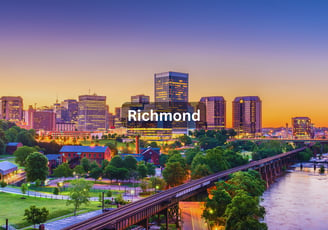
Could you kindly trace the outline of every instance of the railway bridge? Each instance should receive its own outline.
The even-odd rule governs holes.
[[[295,162],[298,152],[302,151],[312,146],[312,143],[310,145],[277,155],[260,160],[251,162],[245,165],[240,166],[216,173],[181,185],[161,192],[151,196],[99,215],[74,225],[65,228],[65,230],[100,230],[98,229],[122,230],[134,225],[139,225],[149,229],[149,218],[153,216],[165,215],[166,219],[166,229],[168,229],[168,223],[173,220],[178,225],[179,210],[178,203],[189,198],[205,191],[214,185],[218,180],[227,179],[230,174],[240,171],[246,171],[250,169],[256,170],[260,173],[262,178],[267,182],[267,186],[274,182],[275,178],[281,174],[283,170]]]

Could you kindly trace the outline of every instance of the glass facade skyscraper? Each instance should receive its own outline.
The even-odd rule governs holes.
[[[155,102],[188,102],[189,79],[189,77],[188,73],[170,72],[165,72],[163,73],[156,73],[154,76],[154,88],[155,96],[154,94]]]
[[[225,129],[226,125],[226,103],[225,99],[221,96],[215,96],[211,97],[201,97],[200,102],[204,104],[205,108],[205,127],[201,127],[208,130],[223,129]]]
[[[106,128],[106,115],[107,111],[106,100],[106,96],[88,95],[81,95],[83,96],[79,96],[79,100],[78,123],[78,130],[81,131],[88,131],[105,130]]]
[[[23,118],[23,100],[21,97],[17,97],[5,96],[0,98],[0,119],[3,119],[13,121],[21,121]]]
[[[262,102],[258,96],[247,96],[245,97],[236,97],[233,102],[233,128],[239,135],[253,137],[262,131]]]
[[[314,136],[311,120],[309,117],[293,117],[292,120],[293,132],[293,136],[299,138],[313,138]]]

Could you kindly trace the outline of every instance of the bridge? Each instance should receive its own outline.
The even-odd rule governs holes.
[[[328,139],[313,139],[291,138],[238,138],[234,139],[227,140],[229,141],[251,141],[255,142],[264,141],[275,141],[288,142],[305,143],[321,143],[326,144],[328,143]]]
[[[100,230],[98,229],[122,230],[134,225],[139,225],[149,229],[149,218],[156,215],[159,222],[159,216],[164,214],[166,221],[166,229],[168,229],[168,225],[170,220],[174,222],[178,227],[179,221],[179,210],[178,203],[191,197],[203,192],[215,185],[213,184],[219,180],[228,179],[230,174],[240,171],[246,171],[250,169],[256,170],[260,173],[262,178],[267,182],[267,186],[274,182],[275,178],[279,176],[291,163],[296,160],[297,153],[310,147],[313,145],[309,145],[295,150],[270,157],[257,161],[250,162],[250,163],[223,171],[195,180],[189,182],[148,197],[102,214],[66,228],[64,230]]]

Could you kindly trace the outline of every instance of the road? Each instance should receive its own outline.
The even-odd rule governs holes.
[[[207,229],[207,225],[205,221],[202,217],[202,215],[204,208],[204,202],[179,202],[179,206],[181,210],[181,212],[182,230],[199,230],[203,229],[203,230]]]

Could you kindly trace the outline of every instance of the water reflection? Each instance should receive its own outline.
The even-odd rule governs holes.
[[[327,171],[324,175],[319,173],[319,169],[317,166],[317,170],[314,172],[313,168],[303,168],[302,172],[300,168],[296,168],[291,172],[280,178],[263,194],[261,205],[265,207],[266,211],[266,215],[264,221],[267,223],[269,230],[328,230],[328,178]]]

